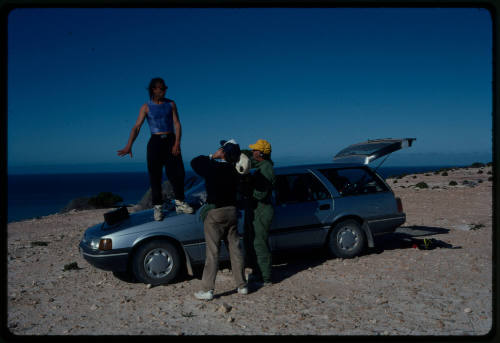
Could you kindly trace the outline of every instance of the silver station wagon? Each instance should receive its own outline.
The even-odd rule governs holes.
[[[269,244],[273,253],[304,248],[326,248],[334,257],[349,258],[361,255],[367,247],[374,247],[374,236],[395,232],[396,228],[404,223],[406,218],[400,199],[395,197],[390,187],[368,164],[374,160],[411,145],[415,138],[399,139],[378,139],[352,145],[344,149],[334,156],[332,163],[279,167],[275,168],[276,183],[272,199],[275,213],[269,236]],[[206,194],[203,181],[186,191],[186,199],[195,209],[194,214],[178,214],[173,210],[167,211],[163,221],[153,221],[153,209],[127,214],[115,221],[108,220],[87,229],[79,245],[80,252],[89,263],[98,268],[125,274],[131,274],[139,281],[154,285],[168,283],[184,271],[192,275],[192,266],[205,263],[205,246],[203,224],[200,218],[200,208],[205,204]],[[244,211],[240,209],[238,232],[243,238],[244,220]],[[228,250],[222,242],[220,260],[229,260]]]

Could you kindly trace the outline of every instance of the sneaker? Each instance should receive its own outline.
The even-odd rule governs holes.
[[[185,213],[190,214],[194,212],[193,208],[187,203],[176,199],[175,202],[176,212],[179,213]]]
[[[199,291],[194,293],[195,298],[199,299],[200,300],[212,300],[213,298],[213,290],[208,290],[210,291]]]
[[[242,287],[238,287],[237,291],[239,294],[246,295],[248,294],[248,287],[246,286]]]
[[[155,205],[154,208],[154,220],[157,221],[162,221],[164,217],[162,207],[162,205]]]

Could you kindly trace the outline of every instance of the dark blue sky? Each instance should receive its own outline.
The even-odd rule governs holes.
[[[220,139],[234,138],[244,147],[260,138],[270,140],[276,164],[330,161],[335,153],[348,145],[368,139],[391,137],[417,137],[414,147],[391,155],[384,165],[417,165],[460,164],[491,161],[492,127],[492,24],[489,12],[483,9],[332,9],[16,9],[8,17],[8,172],[79,170],[90,171],[145,171],[146,145],[150,132],[146,122],[133,148],[134,158],[119,158],[115,152],[124,147],[141,106],[148,98],[146,87],[152,77],[163,76],[169,88],[166,96],[176,100],[183,129],[182,150],[185,163],[196,155],[213,153]]]

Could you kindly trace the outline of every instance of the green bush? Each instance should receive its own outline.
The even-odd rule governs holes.
[[[107,208],[115,206],[118,203],[123,201],[123,198],[121,196],[114,194],[110,192],[100,192],[97,196],[93,197],[90,198],[88,202],[90,205],[96,208]]]
[[[416,184],[415,187],[418,188],[422,188],[420,189],[427,188],[428,188],[428,185],[424,182],[420,182]]]
[[[475,168],[483,167],[486,165],[483,163],[477,162],[473,162],[475,163],[472,163],[470,167]]]
[[[457,184],[457,182],[455,181],[450,181],[449,184],[449,186],[456,186]]]

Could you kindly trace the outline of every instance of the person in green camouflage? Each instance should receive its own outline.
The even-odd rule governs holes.
[[[272,283],[271,274],[272,259],[268,241],[269,232],[274,214],[274,210],[271,200],[272,192],[275,182],[275,177],[273,167],[274,163],[271,159],[271,147],[270,143],[260,138],[255,144],[248,145],[251,150],[242,150],[242,152],[250,158],[252,168],[258,169],[251,176],[246,185],[247,204],[245,211],[245,232],[244,236],[245,246],[248,264],[252,271],[248,278],[249,282],[263,283],[266,286]]]

